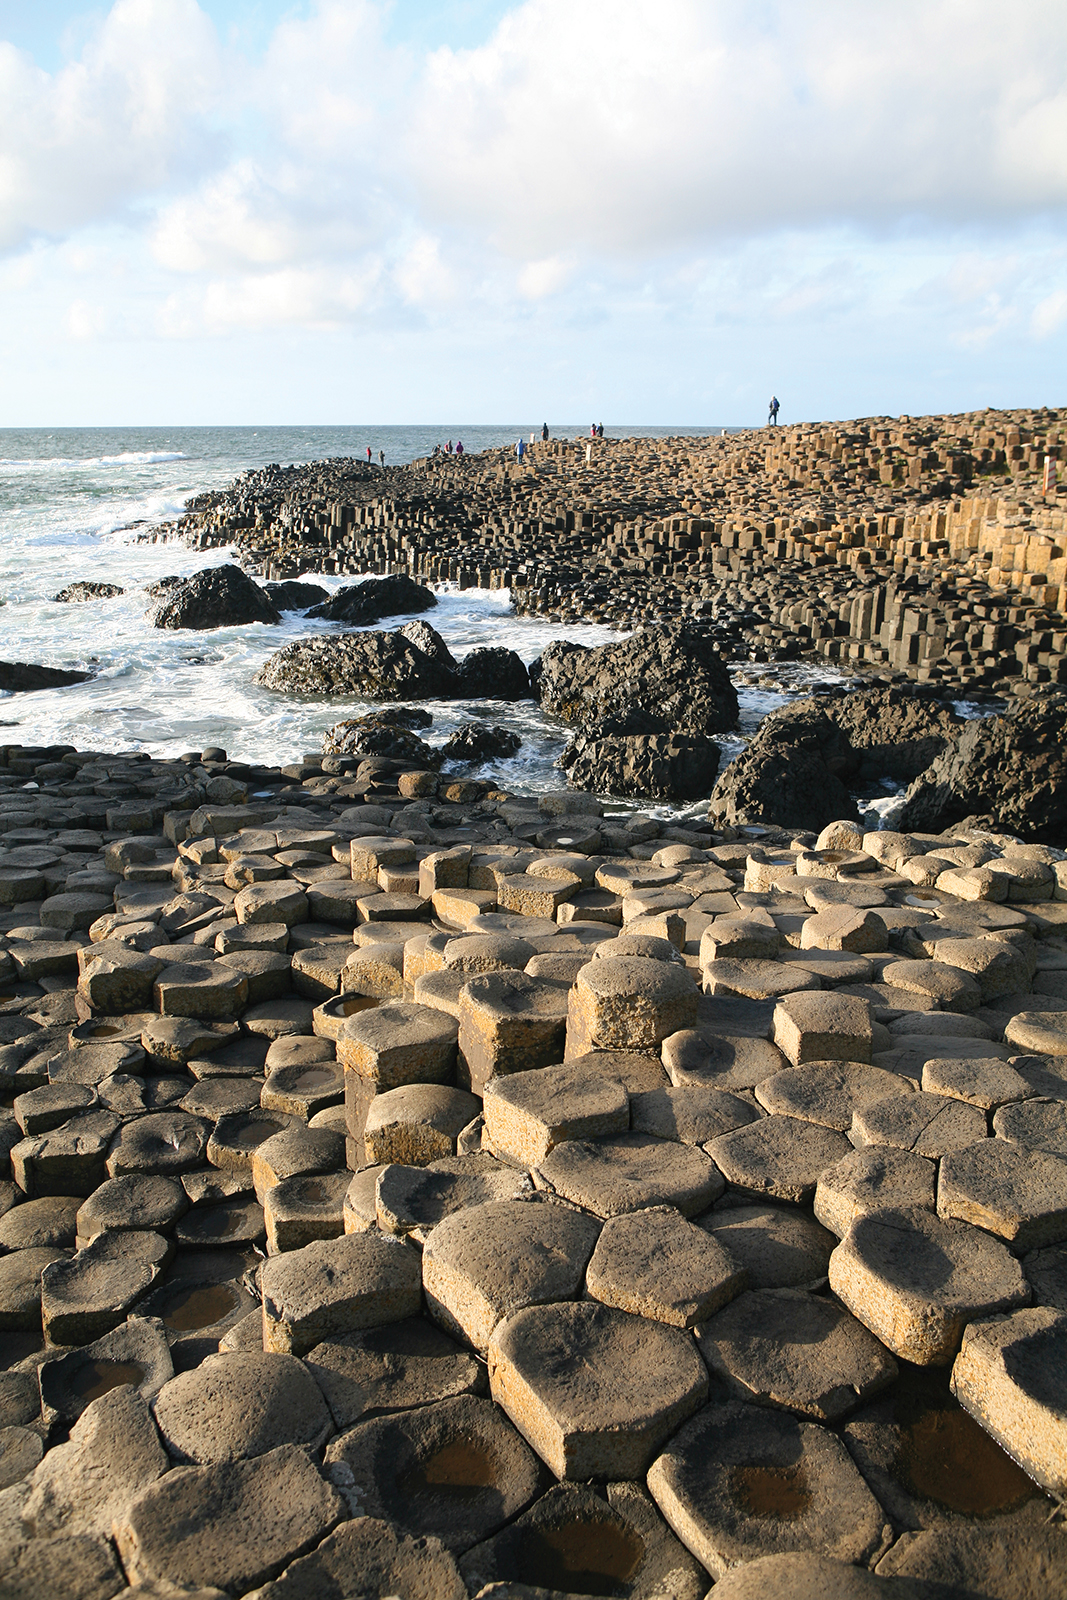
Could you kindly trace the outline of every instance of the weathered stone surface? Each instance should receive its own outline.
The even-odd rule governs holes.
[[[961,1100],[988,1113],[1009,1102],[1028,1098],[1033,1092],[1030,1080],[1007,1064],[983,1059],[969,1060],[965,1058],[936,1058],[926,1062],[923,1068],[921,1084],[924,1091]]]
[[[464,1395],[413,1410],[361,1422],[326,1447],[326,1472],[346,1497],[355,1514],[384,1517],[415,1537],[432,1537],[458,1553],[483,1540],[525,1508],[546,1486],[545,1470],[518,1433],[490,1401]]]
[[[958,1219],[997,1235],[1019,1252],[1057,1243],[1067,1237],[1067,1157],[993,1138],[950,1153],[940,1162],[937,1205],[939,1216]]]
[[[857,1219],[829,1259],[830,1286],[849,1309],[898,1356],[920,1365],[944,1365],[951,1361],[959,1347],[965,1325],[976,1318],[1026,1303],[1030,1291],[1019,1265],[1001,1242],[960,1222],[941,1219],[921,1210],[881,1211]]]
[[[698,1345],[713,1374],[717,1374],[740,1400],[774,1406],[817,1421],[834,1422],[895,1380],[898,1367],[888,1352],[859,1322],[840,1307],[800,1291],[761,1291],[746,1292],[707,1321],[698,1334]]]
[[[317,1174],[301,1174],[282,1179],[267,1189],[263,1199],[263,1220],[266,1233],[268,1254],[274,1255],[301,1248],[317,1240],[337,1237],[345,1231],[343,1202],[352,1177],[347,1170]]]
[[[697,1218],[697,1225],[713,1236],[748,1273],[750,1287],[756,1289],[817,1288],[825,1285],[830,1255],[836,1243],[834,1236],[804,1213],[792,1206],[743,1204],[736,1206],[725,1204]]]
[[[123,1518],[132,1500],[167,1471],[169,1464],[143,1397],[133,1387],[125,1386],[113,1389],[89,1405],[72,1428],[69,1442],[54,1447],[35,1470],[31,1493],[21,1515],[36,1537],[84,1534],[104,1538],[110,1535],[113,1520]]]
[[[455,674],[447,662],[433,658],[401,631],[369,631],[304,638],[281,649],[269,658],[257,676],[257,683],[285,693],[351,696],[373,701],[398,701],[429,698],[452,699],[457,687]]]
[[[952,1390],[965,1408],[1039,1484],[1059,1497],[1067,1485],[1067,1316],[1042,1306],[987,1318],[968,1325],[952,1371]]]
[[[492,1395],[559,1479],[634,1478],[641,1475],[664,1440],[703,1403],[707,1393],[707,1373],[689,1334],[603,1305],[577,1303],[527,1307],[499,1326],[489,1346],[489,1370]]]
[[[781,1052],[764,1037],[726,1033],[720,1033],[701,1027],[681,1030],[662,1041],[662,1060],[671,1083],[677,1087],[701,1085],[725,1091],[749,1089],[788,1065]]]
[[[605,733],[646,733],[676,729],[705,734],[728,731],[737,724],[737,697],[726,668],[709,635],[696,623],[672,623],[640,631],[621,643],[588,648],[571,642],[553,641],[535,664],[530,677],[543,710],[579,727],[598,723]],[[641,728],[630,725],[635,712],[646,719]]]
[[[420,1260],[417,1252],[393,1238],[366,1231],[315,1243],[263,1263],[262,1278],[265,1349],[302,1354],[329,1337],[400,1320],[421,1310]]]
[[[886,1145],[935,1160],[985,1139],[987,1129],[985,1115],[972,1105],[936,1094],[920,1093],[884,1099],[857,1109],[853,1116],[851,1135],[857,1145]]]
[[[405,1600],[466,1600],[467,1590],[451,1554],[435,1539],[398,1535],[396,1529],[383,1519],[361,1516],[345,1522],[309,1554],[296,1560],[275,1580],[254,1591],[247,1600],[321,1600],[328,1594],[332,1600],[362,1600],[366,1596],[403,1596]]]
[[[429,1234],[423,1253],[423,1285],[429,1312],[451,1335],[465,1339],[484,1355],[496,1325],[525,1306],[573,1299],[579,1292],[586,1267],[599,1235],[599,1225],[591,1218],[557,1205],[525,1201],[498,1201],[470,1207],[446,1219]]]
[[[705,1320],[748,1285],[748,1272],[716,1239],[683,1218],[673,1207],[651,1207],[610,1219],[603,1228],[588,1267],[586,1282],[589,1295],[603,1304],[673,1326],[690,1328]]]
[[[805,1202],[811,1198],[822,1172],[849,1152],[848,1140],[834,1129],[790,1116],[772,1115],[708,1142],[707,1151],[732,1187],[749,1194],[796,1202]]]
[[[163,629],[208,629],[259,622],[271,624],[281,622],[280,614],[264,590],[236,565],[226,564],[204,570],[167,588],[160,603],[148,616],[151,625]]]
[[[292,1559],[317,1544],[344,1516],[344,1504],[336,1490],[323,1480],[307,1450],[284,1445],[252,1459],[191,1468],[168,1474],[141,1494],[114,1527],[115,1540],[126,1572],[134,1584],[165,1580],[184,1587],[214,1585],[240,1594],[276,1575]]]
[[[695,1024],[700,994],[687,971],[679,966],[636,956],[594,960],[582,969],[571,993],[567,1027],[567,1057],[597,1049],[656,1050],[667,1036]]]
[[[150,1318],[131,1315],[126,1321],[96,1341],[53,1356],[40,1367],[40,1396],[45,1408],[69,1423],[78,1419],[92,1400],[119,1385],[130,1385],[149,1404],[173,1374],[173,1365],[169,1347],[160,1322]]]
[[[821,1174],[814,1195],[814,1213],[820,1224],[842,1238],[856,1219],[878,1211],[917,1208],[934,1211],[937,1168],[932,1160],[889,1146],[865,1146],[850,1153]]]
[[[454,1019],[430,1007],[396,1001],[350,1016],[343,1025],[336,1041],[337,1058],[347,1070],[353,1070],[376,1085],[379,1092],[411,1083],[447,1081],[455,1066],[458,1028]]]
[[[77,1210],[77,1237],[82,1244],[88,1244],[99,1235],[106,1232],[145,1231],[166,1232],[188,1209],[188,1198],[180,1183],[175,1179],[147,1173],[130,1173],[104,1182]]]
[[[331,1419],[317,1385],[299,1360],[286,1354],[251,1351],[210,1356],[194,1370],[177,1375],[161,1389],[153,1405],[155,1419],[170,1454],[175,1460],[199,1465],[250,1458],[283,1445],[302,1445],[316,1451],[332,1431]]]
[[[517,1199],[532,1194],[532,1184],[528,1174],[479,1151],[430,1163],[425,1169],[390,1164],[376,1177],[373,1214],[383,1231],[412,1239],[416,1243],[424,1245],[434,1227],[458,1211],[487,1202]]]
[[[364,1129],[365,1158],[370,1162],[384,1164],[392,1162],[420,1167],[455,1154],[457,1136],[480,1110],[479,1100],[464,1091],[438,1084],[410,1084],[376,1095],[371,1102]]]
[[[316,1346],[305,1358],[305,1365],[319,1386],[337,1429],[346,1429],[362,1417],[410,1409],[464,1394],[484,1394],[487,1388],[485,1371],[469,1350],[457,1344],[426,1318],[417,1317],[371,1330],[340,1336]]]
[[[1004,1105],[993,1116],[993,1127],[998,1139],[1026,1148],[1067,1158],[1067,1101],[1056,1099],[1027,1099],[1024,1103]],[[1029,1064],[1017,1058],[1016,1065],[1030,1076]]]
[[[755,1120],[759,1114],[749,1101],[737,1095],[701,1085],[646,1090],[630,1095],[631,1128],[635,1132],[642,1132],[688,1144],[702,1144]]]
[[[879,1562],[876,1569],[879,1577],[909,1579],[928,1585],[936,1597],[943,1593],[988,1596],[1013,1600],[1042,1600],[1067,1586],[1067,1551],[1061,1531],[1056,1527],[988,1529],[979,1524],[905,1534]]]
[[[567,1016],[567,988],[518,972],[498,971],[472,977],[459,996],[459,1053],[463,1064],[461,1076],[473,1092],[480,1095],[495,1074],[532,1071],[560,1062],[563,1058]]]
[[[141,1172],[159,1175],[179,1175],[200,1165],[212,1131],[210,1121],[185,1112],[170,1110],[126,1122],[110,1144],[107,1161],[107,1172],[113,1178],[124,1174]]]
[[[438,597],[429,588],[412,580],[407,574],[396,574],[381,578],[370,578],[335,591],[329,599],[312,607],[307,613],[309,617],[361,627],[393,615],[421,613],[436,606]]]
[[[10,1600],[87,1600],[108,1600],[125,1589],[123,1576],[110,1545],[106,1541],[82,1535],[60,1536],[13,1543],[0,1553],[0,1583]]]
[[[628,1131],[630,1124],[628,1096],[619,1081],[590,1072],[572,1062],[493,1078],[485,1085],[484,1110],[486,1132],[493,1150],[527,1168],[538,1164],[555,1147],[568,1139],[588,1139]]]
[[[756,1086],[756,1098],[770,1113],[790,1116],[848,1133],[856,1110],[893,1096],[911,1093],[914,1087],[911,1081],[891,1072],[859,1062],[824,1062],[810,1061],[799,1067],[789,1068],[766,1079]]]
[[[71,1247],[75,1241],[78,1200],[73,1197],[44,1197],[40,1199],[27,1201],[6,1212],[0,1220],[0,1245],[6,1251]]]
[[[610,1592],[637,1600],[669,1595],[672,1600],[703,1600],[708,1581],[705,1572],[668,1530],[644,1489],[633,1483],[608,1484],[606,1494],[571,1484],[555,1485],[513,1524],[463,1556],[460,1567],[472,1594],[493,1583],[487,1593],[502,1600],[549,1593]]]
[[[541,1180],[559,1196],[604,1218],[658,1204],[673,1205],[686,1216],[698,1215],[717,1199],[725,1187],[719,1168],[699,1149],[633,1133],[591,1141],[571,1140],[557,1146],[539,1166]]]
[[[104,1233],[68,1260],[56,1260],[42,1274],[42,1310],[45,1334],[53,1344],[80,1344],[98,1338],[116,1327],[136,1300],[150,1289],[171,1257],[173,1246],[162,1235],[146,1232]]]
[[[648,1486],[661,1511],[684,1544],[718,1580],[731,1568],[770,1554],[815,1551],[846,1562],[870,1562],[892,1537],[882,1510],[850,1460],[841,1442],[824,1428],[771,1409],[733,1402],[710,1406],[678,1432],[648,1473]]]

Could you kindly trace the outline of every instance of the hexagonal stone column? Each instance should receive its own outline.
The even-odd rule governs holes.
[[[594,960],[581,970],[571,992],[567,1026],[567,1057],[598,1049],[657,1050],[665,1037],[696,1024],[700,994],[689,972],[681,965],[639,957],[609,957]]]
[[[485,1086],[483,1107],[486,1135],[494,1151],[529,1168],[540,1163],[556,1145],[570,1139],[588,1139],[629,1130],[629,1097],[620,1083],[571,1063],[494,1077]]]
[[[262,1268],[264,1348],[302,1354],[330,1336],[401,1320],[421,1310],[421,1263],[416,1250],[391,1237],[369,1231],[313,1244],[266,1261]]]
[[[363,1132],[366,1158],[369,1162],[383,1164],[391,1162],[420,1166],[455,1154],[457,1134],[479,1113],[480,1105],[475,1097],[459,1089],[438,1084],[409,1084],[378,1095],[371,1100]]]
[[[609,1219],[603,1227],[587,1272],[587,1291],[598,1302],[673,1326],[690,1328],[706,1320],[748,1285],[748,1271],[714,1238],[682,1217],[674,1207],[651,1207]]]
[[[531,1070],[558,1063],[563,1059],[567,1012],[567,988],[517,971],[487,973],[472,978],[460,993],[459,1048],[470,1090],[480,1096],[493,1075]]]
[[[497,1323],[524,1306],[572,1299],[579,1293],[585,1270],[600,1231],[596,1220],[561,1206],[535,1201],[493,1201],[466,1208],[443,1220],[429,1235],[423,1253],[423,1284],[429,1312],[451,1335],[464,1339],[484,1354]]]
[[[782,998],[775,1007],[773,1025],[773,1042],[794,1066],[813,1061],[850,1061],[870,1063],[873,1035],[870,1003],[857,997],[822,991],[791,994]]]
[[[961,1349],[953,1366],[951,1387],[963,1406],[1041,1486],[1059,1497],[1067,1490],[1067,1315],[1044,1306],[1024,1309],[970,1324],[964,1331]]]
[[[398,1000],[358,1013],[346,1019],[335,1042],[337,1058],[347,1071],[355,1071],[382,1091],[417,1082],[446,1082],[455,1068],[458,1029],[454,1019],[436,1009]]]
[[[720,1197],[726,1185],[717,1166],[700,1149],[647,1135],[631,1133],[587,1141],[569,1140],[557,1146],[539,1166],[539,1177],[555,1194],[604,1218],[654,1205],[672,1204],[686,1216],[698,1215]]]
[[[488,1358],[492,1396],[559,1478],[620,1480],[640,1477],[658,1448],[705,1401],[708,1375],[689,1334],[603,1305],[576,1303],[528,1307],[501,1324],[490,1343]]]
[[[939,1216],[956,1218],[1003,1238],[1018,1253],[1067,1240],[1067,1158],[995,1138],[984,1140],[946,1155],[939,1167],[937,1207]]]
[[[648,1487],[672,1529],[717,1580],[733,1567],[767,1555],[812,1551],[846,1562],[867,1563],[891,1542],[892,1527],[839,1440],[823,1427],[768,1408],[736,1403],[709,1406],[679,1431],[648,1473]]]
[[[1001,1242],[961,1222],[944,1220],[921,1210],[879,1212],[857,1219],[830,1258],[829,1285],[848,1308],[897,1355],[919,1365],[946,1365],[958,1350],[965,1325],[976,1318],[1025,1303],[1031,1293],[1020,1265]]]

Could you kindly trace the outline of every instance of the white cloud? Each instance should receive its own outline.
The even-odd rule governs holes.
[[[78,341],[86,341],[97,338],[106,330],[107,314],[103,307],[91,304],[81,298],[71,303],[67,315],[67,328],[71,338]]]
[[[1031,330],[1037,339],[1047,339],[1067,323],[1067,289],[1060,289],[1046,296],[1035,306],[1031,320]]]

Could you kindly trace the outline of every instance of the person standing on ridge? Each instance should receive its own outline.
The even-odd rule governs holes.
[[[520,437],[517,442],[516,450],[517,460],[521,464],[523,460],[525,452],[525,441]]]
[[[542,440],[546,442],[549,438],[549,431],[547,422],[544,422],[542,429]]]
[[[385,459],[384,450],[379,448],[378,457],[379,465],[384,471]]]
[[[779,401],[773,394],[769,403],[768,425],[776,425],[779,408]]]
[[[461,457],[464,453],[464,448],[461,440],[457,440],[456,449],[455,453]]]
[[[372,460],[372,454],[371,447],[368,446],[366,450],[366,455],[368,464],[370,464]]]

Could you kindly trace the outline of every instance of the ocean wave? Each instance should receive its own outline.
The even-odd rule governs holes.
[[[8,468],[27,470],[90,468],[113,466],[135,466],[189,459],[185,452],[125,452],[114,456],[35,458],[20,459],[0,457],[0,470]]]

